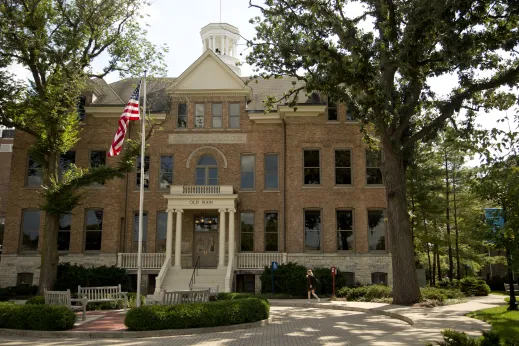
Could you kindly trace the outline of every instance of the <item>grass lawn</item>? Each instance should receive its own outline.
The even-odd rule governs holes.
[[[519,311],[507,311],[507,305],[476,311],[469,314],[467,316],[481,320],[485,321],[492,325],[492,329],[500,334],[500,336],[506,339],[511,339],[514,335],[515,337],[519,336]]]
[[[505,293],[507,292],[503,290],[503,291],[494,290],[490,292],[491,294],[502,295],[508,296],[509,294],[507,293]]]

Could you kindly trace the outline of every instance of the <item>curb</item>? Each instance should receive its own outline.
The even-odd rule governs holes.
[[[274,306],[302,307],[309,307],[314,308],[334,310],[355,311],[387,316],[396,319],[401,320],[407,323],[412,326],[415,322],[410,318],[400,314],[388,311],[372,309],[357,307],[344,306],[327,303],[301,303],[295,302],[290,304],[277,301],[269,301],[271,307]]]
[[[272,321],[271,316],[267,319],[248,323],[234,325],[202,328],[179,329],[144,331],[91,331],[42,331],[28,330],[6,329],[0,328],[0,336],[19,336],[37,338],[65,338],[88,339],[119,338],[129,339],[132,338],[142,338],[157,337],[174,336],[213,333],[231,331],[245,329],[264,327],[268,326]]]

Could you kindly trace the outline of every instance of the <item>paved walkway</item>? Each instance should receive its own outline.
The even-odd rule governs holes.
[[[322,302],[318,305],[308,305],[305,300],[272,300],[271,315],[273,320],[269,326],[234,331],[180,336],[160,337],[140,339],[41,339],[0,336],[0,345],[13,346],[67,346],[78,345],[83,346],[116,345],[120,346],[165,345],[290,345],[369,346],[403,346],[424,345],[428,342],[441,339],[440,330],[449,328],[476,334],[481,330],[490,329],[486,323],[462,316],[469,312],[505,303],[502,296],[491,296],[471,299],[467,303],[429,309],[404,307],[386,304],[345,302]],[[76,327],[75,330],[92,330],[102,325],[104,319],[112,330],[120,328],[123,315],[114,311],[104,313],[105,318],[93,317],[91,313],[88,321]],[[412,325],[402,320],[382,315],[387,313],[398,314],[402,318],[413,320]],[[349,311],[344,309],[357,309],[366,311]]]

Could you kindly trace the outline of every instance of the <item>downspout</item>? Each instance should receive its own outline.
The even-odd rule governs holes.
[[[284,117],[282,120],[283,142],[283,185],[282,196],[283,202],[282,206],[283,210],[283,248],[285,253],[287,252],[286,235],[286,224],[287,220],[286,209],[286,174],[287,170],[286,165],[287,160],[286,159],[287,152],[286,141],[286,125]]]

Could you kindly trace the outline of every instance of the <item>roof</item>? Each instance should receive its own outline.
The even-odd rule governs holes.
[[[289,77],[266,79],[260,78],[240,77],[245,82],[249,81],[248,85],[253,91],[253,96],[251,101],[247,106],[248,112],[259,112],[264,110],[264,106],[263,101],[269,96],[274,96],[281,99],[282,95],[293,87],[292,82],[296,80]],[[128,78],[107,85],[104,81],[95,81],[103,92],[93,103],[93,105],[103,106],[110,105],[124,105],[130,97],[136,87],[138,80],[137,78]],[[147,86],[147,94],[148,104],[151,105],[153,112],[164,112],[168,110],[168,97],[166,91],[173,83],[176,78],[166,77],[167,78],[153,79],[148,81]],[[304,100],[304,95],[301,95],[301,103],[312,103],[312,100]],[[296,81],[296,87],[302,86],[304,82]],[[316,97],[313,103],[320,103],[320,98]]]

